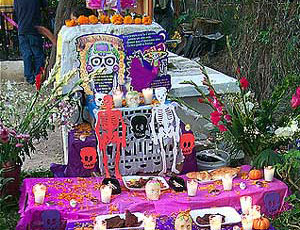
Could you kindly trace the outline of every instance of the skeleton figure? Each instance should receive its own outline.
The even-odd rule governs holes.
[[[145,116],[141,115],[136,115],[138,116],[134,116],[131,120],[131,129],[133,133],[135,138],[138,139],[144,138],[146,136],[147,124],[147,118]]]
[[[180,136],[179,138],[180,121],[175,112],[174,106],[170,104],[166,106],[165,102],[167,94],[167,89],[163,87],[155,89],[155,94],[157,99],[160,103],[159,107],[154,107],[152,111],[152,116],[150,124],[152,136],[153,136],[153,141],[155,145],[160,144],[161,152],[162,166],[162,170],[159,175],[165,174],[167,170],[166,161],[166,152],[164,148],[163,140],[166,138],[171,138],[173,141],[173,157],[174,155],[171,171],[178,174],[180,172],[176,169],[177,147],[177,143],[179,142]],[[155,128],[155,120],[159,127],[156,134]]]
[[[56,230],[60,229],[61,221],[61,219],[60,212],[56,210],[44,210],[41,215],[43,223],[43,229],[46,230]]]
[[[121,111],[117,110],[112,110],[112,103],[113,105],[112,96],[106,95],[103,100],[106,111],[98,111],[98,118],[96,124],[95,130],[98,141],[98,148],[103,155],[103,162],[105,170],[106,177],[109,178],[110,176],[108,165],[107,146],[110,144],[116,144],[115,168],[115,175],[119,180],[121,177],[119,170],[119,163],[120,159],[121,147],[126,147],[126,126],[122,117]],[[119,136],[119,132],[118,130],[120,121],[122,125],[122,137]],[[98,166],[102,169],[101,165]]]

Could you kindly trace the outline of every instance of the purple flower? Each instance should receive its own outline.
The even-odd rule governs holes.
[[[15,138],[19,139],[23,139],[23,135],[21,134],[19,134],[15,136],[17,137]]]
[[[22,148],[24,145],[21,143],[17,143],[16,146],[18,148]]]

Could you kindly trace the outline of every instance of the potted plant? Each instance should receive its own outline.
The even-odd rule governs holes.
[[[8,82],[2,86],[0,97],[0,109],[1,113],[0,118],[0,168],[2,171],[2,176],[5,178],[14,178],[14,182],[7,185],[7,194],[15,194],[18,192],[19,176],[22,164],[24,161],[26,156],[30,157],[35,150],[34,143],[42,138],[46,138],[48,130],[53,128],[55,123],[54,116],[61,116],[59,109],[61,102],[69,98],[72,93],[73,95],[73,90],[66,94],[61,94],[62,88],[76,74],[75,70],[71,71],[62,78],[62,80],[54,84],[55,80],[55,76],[59,70],[59,66],[55,65],[49,76],[49,80],[45,81],[40,90],[34,93],[20,92]],[[74,89],[82,82],[79,81],[75,84]]]

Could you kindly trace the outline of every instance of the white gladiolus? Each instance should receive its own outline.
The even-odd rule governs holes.
[[[275,130],[275,135],[279,137],[292,137],[294,134],[294,132],[292,128],[290,127],[281,127]]]

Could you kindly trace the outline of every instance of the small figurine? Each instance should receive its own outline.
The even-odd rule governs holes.
[[[245,182],[241,182],[240,185],[240,189],[245,190],[246,188],[247,187]]]
[[[159,181],[155,180],[149,180],[146,185],[145,187],[146,195],[149,200],[159,200],[159,199],[161,192],[161,187]]]

